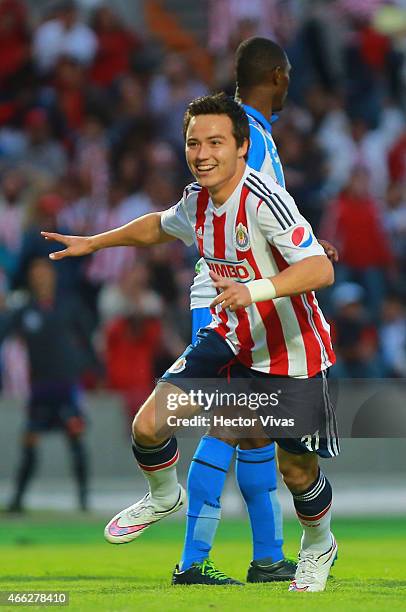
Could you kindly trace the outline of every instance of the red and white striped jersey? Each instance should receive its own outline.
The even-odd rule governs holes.
[[[309,224],[298,210],[292,197],[268,175],[247,168],[240,183],[228,200],[218,208],[214,206],[207,190],[194,183],[186,187],[181,201],[162,214],[162,227],[165,232],[182,240],[189,246],[194,242],[210,268],[222,276],[244,283],[256,279],[271,277],[291,264],[314,255],[324,255],[324,250],[317,241]],[[332,365],[335,360],[328,325],[319,307],[313,292],[301,295],[259,302],[237,312],[223,311],[218,305],[210,326],[225,339],[243,364],[255,370],[272,374],[294,377],[310,377]]]

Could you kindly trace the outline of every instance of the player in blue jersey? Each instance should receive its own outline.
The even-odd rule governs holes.
[[[185,542],[180,569],[174,573],[173,582],[177,584],[223,584],[223,577],[216,579],[213,563],[208,559],[220,518],[221,508],[220,499],[227,473],[236,450],[236,478],[250,517],[253,541],[253,560],[248,568],[247,582],[269,582],[290,580],[294,577],[296,564],[285,558],[283,553],[282,516],[276,490],[277,484],[274,444],[265,439],[231,440],[212,430],[201,441],[193,457],[188,476],[188,504]],[[236,97],[242,104],[248,117],[250,130],[250,148],[247,163],[251,168],[271,175],[281,186],[285,187],[283,170],[272,135],[272,123],[278,118],[274,113],[282,110],[287,94],[289,83],[290,63],[283,49],[272,40],[256,37],[242,42],[236,52],[236,76],[237,86]],[[216,296],[216,292],[210,279],[207,266],[202,259],[198,261],[197,272],[191,291],[191,301],[193,328],[191,342],[195,342],[198,329],[208,326],[211,321],[211,313],[208,307]],[[323,243],[326,253],[333,259],[337,258],[335,249],[327,243]]]

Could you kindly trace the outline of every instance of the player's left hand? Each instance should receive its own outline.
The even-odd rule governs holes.
[[[228,278],[224,278],[212,271],[209,272],[210,276],[216,289],[221,289],[222,291],[213,301],[210,306],[213,307],[220,303],[223,310],[227,308],[233,312],[240,308],[244,308],[252,304],[250,292],[244,284],[236,282]]]
[[[318,241],[323,248],[327,256],[332,263],[337,263],[339,259],[339,257],[338,250],[332,244],[325,240],[322,240],[318,239]]]

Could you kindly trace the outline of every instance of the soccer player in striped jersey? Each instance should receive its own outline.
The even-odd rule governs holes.
[[[284,558],[283,549],[282,513],[277,495],[277,482],[274,444],[265,438],[252,438],[234,440],[222,437],[213,428],[201,440],[195,452],[189,471],[187,487],[188,504],[185,540],[181,564],[184,583],[188,578],[188,570],[193,566],[189,576],[195,585],[199,580],[199,568],[203,573],[207,566],[202,564],[209,556],[220,519],[221,509],[220,500],[228,470],[236,450],[235,470],[237,482],[249,512],[253,543],[253,560],[248,568],[247,582],[267,582],[291,580],[295,574],[296,563]],[[236,53],[235,69],[237,86],[236,97],[242,104],[248,118],[250,133],[250,144],[247,163],[252,169],[268,174],[281,186],[285,187],[284,173],[272,135],[272,124],[277,118],[276,113],[282,110],[287,95],[289,83],[290,63],[283,49],[273,41],[260,37],[254,37],[241,43]],[[192,329],[192,342],[196,342],[198,330],[210,324],[212,317],[209,306],[216,296],[216,291],[209,276],[209,268],[201,258],[197,265],[198,272],[191,289]],[[328,254],[335,250],[327,243],[325,249]],[[200,579],[203,584],[208,581],[203,574]]]
[[[297,572],[288,590],[306,592],[324,590],[329,572],[337,553],[337,545],[330,530],[332,487],[318,466],[318,456],[334,457],[339,451],[334,412],[328,391],[326,372],[335,360],[327,324],[315,298],[314,291],[332,284],[334,277],[333,267],[289,194],[269,176],[250,169],[246,164],[249,141],[248,119],[240,105],[223,94],[194,100],[185,114],[184,130],[188,165],[197,182],[187,187],[180,202],[166,211],[148,214],[120,228],[90,237],[69,236],[42,231],[46,239],[60,241],[66,248],[50,255],[53,260],[90,254],[102,248],[117,246],[147,246],[180,239],[187,245],[195,244],[211,269],[210,276],[219,293],[212,303],[213,323],[199,332],[198,342],[190,346],[164,375],[133,421],[133,449],[135,457],[149,485],[149,491],[142,500],[118,513],[106,526],[105,535],[110,542],[123,543],[134,539],[153,524],[184,505],[184,492],[177,479],[176,466],[179,454],[174,433],[180,423],[168,418],[170,406],[176,401],[176,418],[191,417],[199,406],[192,401],[184,403],[185,391],[193,381],[221,377],[220,372],[231,363],[230,376],[251,385],[279,389],[285,377],[289,384],[280,401],[281,410],[308,426],[307,433],[298,437],[276,434],[279,468],[285,483],[290,490],[303,531]],[[220,572],[210,568],[206,576],[219,578]],[[223,575],[223,584],[237,583]],[[175,569],[174,582],[178,584],[177,575],[182,573]],[[316,414],[317,432],[313,427]]]

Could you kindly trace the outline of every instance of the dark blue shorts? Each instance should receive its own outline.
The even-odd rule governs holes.
[[[187,347],[185,351],[165,373],[162,378],[164,380],[170,380],[174,385],[176,380],[189,379],[214,379],[221,376],[222,371],[230,362],[234,360],[235,356],[229,345],[223,339],[218,333],[211,329],[206,328],[198,330],[195,342]]]
[[[28,418],[26,427],[27,431],[40,433],[55,430],[65,430],[71,433],[81,433],[85,427],[85,420],[81,398],[80,388],[77,385],[69,383],[56,383],[51,381],[44,384],[38,385],[33,387],[27,408],[28,410]]]
[[[275,398],[276,404],[256,407],[254,414],[252,406],[232,406],[231,412],[252,418],[257,417],[262,424],[264,434],[288,452],[295,454],[314,452],[325,458],[333,457],[339,455],[339,443],[333,398],[329,388],[327,373],[323,372],[312,378],[300,379],[271,375],[248,368],[240,363],[225,340],[213,330],[205,328],[199,331],[194,345],[190,345],[176,362],[166,371],[161,380],[170,382],[187,392],[198,387],[213,392],[213,383],[219,382],[221,388],[237,394],[241,392],[250,398],[261,395]],[[213,417],[224,408],[216,406]],[[272,415],[271,426],[268,421]],[[290,425],[293,419],[294,427]]]

